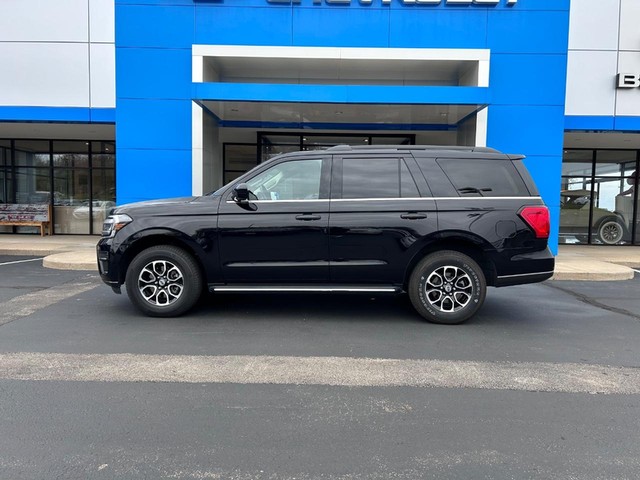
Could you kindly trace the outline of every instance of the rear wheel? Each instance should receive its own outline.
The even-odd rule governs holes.
[[[131,263],[127,272],[125,285],[128,296],[134,305],[145,314],[151,316],[164,317],[179,316],[193,307],[198,300],[202,291],[202,276],[197,264],[192,256],[183,250],[173,246],[164,245],[149,248],[138,254]]]
[[[458,324],[465,321],[475,314],[482,305],[486,295],[486,280],[481,268],[472,258],[459,252],[453,251],[441,251],[429,255],[419,262],[413,271],[409,283],[409,295],[414,308],[427,320],[434,323],[447,324]]]

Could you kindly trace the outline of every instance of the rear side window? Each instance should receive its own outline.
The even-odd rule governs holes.
[[[456,189],[457,193],[461,196],[477,197],[481,196],[494,197],[519,196],[529,196],[530,194],[522,178],[510,160],[492,159],[447,159],[437,159],[438,163]]]
[[[372,198],[405,198],[420,197],[416,184],[408,168],[403,160],[399,158],[343,158],[342,171],[342,199]]]

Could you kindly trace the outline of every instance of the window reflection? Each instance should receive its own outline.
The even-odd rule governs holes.
[[[635,243],[638,241],[638,220],[640,206],[635,193],[637,187],[638,151],[612,150],[566,150],[563,159],[563,174],[561,192],[560,243],[587,243],[605,245],[621,245],[633,243],[633,234],[636,229]],[[589,157],[593,159],[591,163],[586,162]],[[586,175],[576,175],[583,171]]]
[[[47,203],[53,206],[54,233],[69,234],[87,234],[100,232],[103,220],[115,203],[115,143],[109,142],[30,140],[12,140],[2,139],[0,143],[0,201],[7,203]],[[32,227],[18,227],[17,232],[28,232],[35,231]],[[12,227],[4,227],[4,231],[12,232]]]

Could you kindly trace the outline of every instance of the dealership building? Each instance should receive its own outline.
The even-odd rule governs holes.
[[[552,243],[640,245],[640,213],[636,174],[640,159],[640,4],[637,0],[335,0],[61,0],[5,0],[0,3],[0,60],[5,72],[0,78],[0,203],[50,203],[55,234],[98,234],[105,215],[114,205],[156,198],[205,194],[234,179],[257,164],[283,152],[324,148],[339,144],[363,145],[414,144],[491,146],[507,153],[522,153],[552,214]],[[29,227],[2,227],[2,231],[33,232]]]

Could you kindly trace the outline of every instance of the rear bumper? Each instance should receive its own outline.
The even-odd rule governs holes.
[[[548,247],[542,251],[516,255],[510,258],[509,263],[510,267],[509,272],[498,272],[496,277],[495,286],[498,287],[541,282],[552,277],[554,273],[555,259]]]

